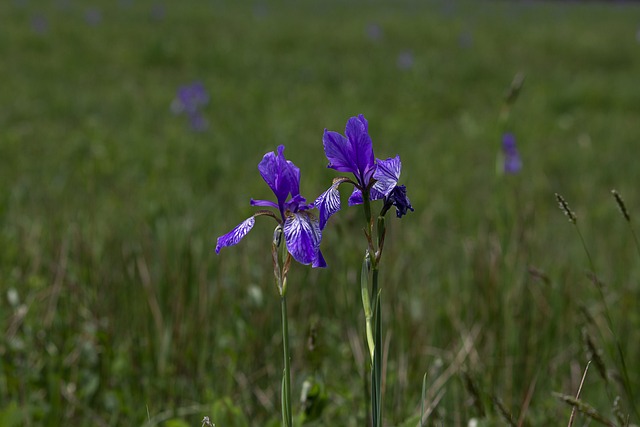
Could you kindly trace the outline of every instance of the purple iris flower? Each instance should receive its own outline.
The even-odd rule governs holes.
[[[409,209],[413,211],[404,189],[404,197],[391,195],[398,186],[401,168],[400,156],[383,160],[375,159],[371,139],[368,134],[368,123],[362,114],[348,120],[345,131],[346,137],[336,132],[325,130],[323,138],[324,150],[329,163],[328,167],[341,172],[351,172],[355,177],[355,181],[343,177],[334,179],[333,185],[316,199],[314,206],[318,208],[320,215],[320,228],[324,228],[329,217],[340,210],[340,194],[338,190],[339,185],[345,182],[350,182],[355,188],[348,201],[349,206],[357,205],[363,203],[363,190],[369,190],[369,200],[379,200],[393,196],[392,205],[400,206],[404,213]]]
[[[378,160],[376,171],[374,175],[376,182],[372,188],[372,195],[375,191],[375,196],[384,195],[384,205],[380,215],[383,217],[391,206],[396,206],[396,216],[399,218],[407,214],[408,210],[415,211],[406,194],[406,187],[403,185],[398,185],[401,171],[401,165],[400,156],[383,160]]]
[[[91,8],[86,10],[85,15],[85,22],[91,26],[96,26],[101,23],[102,19],[102,14],[100,10],[95,8]]]
[[[522,163],[518,152],[516,147],[516,143],[515,136],[510,133],[506,133],[503,135],[502,146],[504,158],[504,172],[510,174],[516,174],[520,171],[522,167]]]
[[[251,205],[278,209],[280,216],[276,216],[272,211],[264,210],[259,211],[241,223],[228,233],[217,238],[216,253],[219,253],[222,247],[236,245],[253,228],[256,216],[267,215],[273,217],[282,225],[287,249],[294,259],[302,264],[310,264],[314,267],[326,267],[326,263],[319,248],[322,236],[318,221],[308,210],[313,209],[313,204],[307,204],[306,199],[299,194],[300,169],[284,157],[283,153],[285,146],[279,145],[277,154],[273,152],[266,153],[258,166],[259,172],[276,197],[276,201],[251,199]]]
[[[186,114],[190,120],[191,128],[196,131],[204,131],[207,127],[207,122],[200,109],[209,103],[209,96],[202,82],[197,82],[179,87],[176,96],[171,105],[172,111],[176,114]]]
[[[48,31],[49,25],[47,20],[43,15],[37,14],[32,17],[31,22],[31,26],[34,32],[38,34],[44,34]]]

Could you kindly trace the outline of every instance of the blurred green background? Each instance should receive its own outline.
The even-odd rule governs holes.
[[[426,407],[431,408],[428,425],[504,425],[565,425],[572,409],[551,392],[575,395],[586,361],[600,353],[603,369],[590,369],[580,397],[615,423],[614,400],[621,395],[619,410],[637,424],[640,393],[640,252],[609,191],[616,187],[625,199],[634,224],[639,211],[640,75],[640,7],[630,2],[598,3],[514,1],[198,1],[3,1],[0,9],[0,426],[124,426],[131,425],[198,426],[206,414],[218,427],[279,425],[281,362],[280,312],[269,253],[273,223],[259,220],[250,235],[237,246],[214,255],[215,239],[252,214],[249,198],[271,198],[256,168],[263,155],[284,143],[287,157],[302,169],[302,194],[312,201],[339,174],[327,169],[321,142],[324,128],[342,132],[349,116],[365,114],[377,157],[402,156],[402,180],[416,211],[398,221],[390,215],[381,275],[386,352],[385,425],[395,426],[420,412],[423,374],[427,373]],[[293,411],[312,425],[366,426],[362,314],[358,276],[364,248],[358,208],[332,217],[321,245],[330,268],[319,270],[294,264],[288,281],[294,400],[298,402],[305,379],[316,386],[317,400],[296,404]],[[200,80],[211,98],[200,110],[209,125],[202,131],[191,130],[188,117],[171,112],[179,86]],[[496,173],[503,131],[515,134],[524,169],[515,176]],[[578,234],[557,207],[555,191],[570,203],[595,266],[590,266]],[[524,88],[506,118],[504,95],[517,72],[525,76]],[[622,369],[616,342],[623,354],[633,395],[621,385]],[[607,308],[588,273],[592,269],[602,283]],[[615,328],[607,328],[607,312]]]

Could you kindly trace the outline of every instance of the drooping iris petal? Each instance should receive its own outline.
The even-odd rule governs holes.
[[[255,223],[255,218],[256,217],[252,216],[241,223],[233,229],[228,233],[219,237],[217,240],[216,248],[214,249],[218,255],[222,247],[232,246],[237,244],[253,227]]]
[[[355,188],[354,189],[348,200],[348,205],[351,206],[358,205],[363,203],[363,197],[362,193],[359,189]]]
[[[287,249],[295,260],[303,264],[312,264],[318,257],[319,247],[322,235],[319,225],[318,220],[309,213],[305,211],[301,212],[288,214],[284,224],[283,228]]]
[[[356,174],[357,170],[351,158],[351,154],[349,150],[348,141],[345,137],[338,133],[333,131],[329,131],[325,129],[323,136],[323,143],[325,154],[329,162],[328,167],[336,170],[340,172],[350,172]]]
[[[349,198],[348,201],[349,206],[359,205],[363,203],[363,196],[361,191],[356,188],[355,187],[353,192]],[[375,190],[375,185],[371,189],[369,195],[369,200],[378,200],[382,199],[386,196],[379,191]]]
[[[368,122],[361,113],[359,116],[350,118],[346,124],[345,133],[349,143],[349,151],[350,159],[357,172],[354,172],[359,182],[363,187],[367,185],[375,166],[374,165],[374,156],[373,152],[372,141],[368,133]]]
[[[319,211],[319,221],[320,229],[324,229],[329,217],[339,211],[341,207],[340,196],[338,186],[344,181],[337,179],[333,182],[332,186],[323,193],[315,200],[314,205]]]
[[[385,199],[385,204],[383,208],[383,215],[392,206],[396,206],[396,216],[399,218],[407,214],[408,210],[415,211],[411,204],[406,194],[406,188],[404,185],[400,185],[393,188],[393,189]]]
[[[327,267],[327,264],[319,248],[317,254],[312,263],[312,267],[315,268],[323,268]]]
[[[401,171],[401,164],[400,157],[396,156],[395,158],[389,158],[385,160],[377,160],[376,165],[376,169],[373,176],[377,181],[372,188],[386,196],[397,186]]]

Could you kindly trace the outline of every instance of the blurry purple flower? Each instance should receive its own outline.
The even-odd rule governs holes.
[[[407,50],[400,53],[397,58],[397,67],[403,70],[407,70],[411,68],[413,66],[414,62],[414,56],[412,52]]]
[[[71,6],[70,1],[71,0],[57,0],[56,3],[57,8],[63,10],[69,10]]]
[[[197,81],[190,84],[181,86],[178,89],[176,97],[172,103],[172,111],[177,114],[185,112],[190,113],[198,111],[199,108],[208,104],[209,100],[209,96],[202,82]]]
[[[171,110],[176,114],[186,114],[189,118],[191,124],[191,128],[196,131],[204,131],[207,127],[207,122],[201,112],[201,108],[208,104],[209,100],[209,96],[204,86],[201,82],[195,82],[188,85],[179,86],[176,96],[171,105]]]
[[[228,233],[219,237],[215,249],[218,254],[223,247],[235,245],[253,228],[256,216],[268,215],[272,217],[282,225],[287,249],[294,259],[302,264],[310,264],[314,267],[326,267],[326,263],[320,250],[320,245],[322,233],[316,218],[308,211],[313,208],[313,204],[306,204],[306,199],[299,194],[300,170],[290,161],[286,160],[283,154],[285,146],[279,145],[277,153],[273,152],[265,154],[258,166],[259,172],[276,197],[277,202],[251,199],[251,206],[271,207],[278,210],[279,217],[269,210],[261,210],[241,223]]]
[[[640,27],[639,27],[636,33],[636,40],[639,44],[640,42]]]
[[[471,31],[468,30],[463,32],[459,35],[458,42],[459,46],[463,48],[468,48],[472,47],[473,43],[473,35]]]
[[[258,19],[262,19],[266,17],[268,15],[269,11],[267,4],[260,2],[262,3],[258,3],[253,6],[253,12],[254,18]]]
[[[191,129],[197,132],[201,132],[205,131],[208,127],[208,122],[201,112],[197,111],[188,115]]]
[[[32,17],[31,22],[31,26],[32,30],[38,34],[43,34],[47,32],[48,32],[49,27],[47,19],[42,15],[38,14],[37,14]]]
[[[339,211],[341,207],[339,185],[345,182],[351,183],[355,188],[348,200],[349,207],[363,203],[363,191],[367,190],[369,194],[369,200],[385,199],[395,190],[400,176],[401,164],[399,156],[385,160],[375,159],[371,139],[368,134],[368,123],[362,114],[348,120],[345,130],[346,137],[336,132],[325,130],[323,138],[324,149],[326,156],[329,161],[328,167],[338,171],[352,173],[355,177],[355,181],[348,178],[336,178],[330,187],[316,199],[314,205],[318,208],[320,215],[320,228],[324,229],[330,216]],[[406,204],[408,209],[412,209],[407,198],[406,202],[399,199],[396,204],[392,201],[390,206]]]
[[[381,28],[378,24],[374,23],[371,23],[367,26],[366,30],[366,34],[369,39],[373,41],[379,41],[381,40],[383,36],[383,32]]]
[[[165,18],[166,12],[165,7],[161,4],[158,3],[154,4],[151,10],[151,18],[156,21],[160,21]]]
[[[456,5],[454,0],[444,0],[444,2],[442,6],[442,12],[445,16],[450,17],[455,15],[456,11]]]
[[[96,26],[102,22],[102,14],[100,10],[95,8],[91,8],[86,10],[85,15],[85,22],[91,26]]]
[[[518,152],[516,147],[516,143],[515,136],[510,133],[506,133],[503,135],[502,146],[504,158],[504,172],[510,174],[517,174],[521,170],[522,166],[521,160]]]

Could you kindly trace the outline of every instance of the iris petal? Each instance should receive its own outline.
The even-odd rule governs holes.
[[[323,268],[327,267],[327,264],[320,250],[318,250],[317,254],[312,263],[312,267],[315,268]]]
[[[348,200],[349,207],[350,206],[358,205],[363,203],[363,199],[362,192],[356,188],[355,188],[353,192]],[[378,200],[382,199],[386,196],[379,191],[375,190],[375,186],[370,190],[369,199],[373,201],[374,200]]]
[[[396,215],[399,219],[409,211],[407,210],[414,211],[414,209],[411,204],[411,203],[406,194],[406,188],[403,184],[395,187],[389,195],[385,201],[385,207],[391,207],[388,205],[392,205],[396,207]]]
[[[336,170],[340,172],[350,172],[356,174],[357,172],[355,165],[352,161],[347,139],[339,133],[332,131],[328,131],[325,129],[323,136],[323,143],[325,154],[329,162],[328,167]]]
[[[321,232],[318,221],[315,217],[305,211],[287,215],[283,228],[287,249],[294,259],[302,264],[311,264],[315,261],[318,261],[318,255],[321,238]]]
[[[396,156],[395,158],[389,158],[385,160],[377,160],[375,172],[373,176],[377,181],[372,188],[387,196],[392,191],[397,184],[401,173],[401,164],[400,157]]]
[[[287,160],[284,156],[284,145],[278,146],[277,154],[274,152],[266,153],[258,166],[260,174],[276,196],[277,200],[277,205],[283,217],[285,209],[284,205],[289,193],[293,197],[299,195],[300,169],[292,162]]]
[[[319,219],[320,229],[324,229],[329,217],[339,211],[341,207],[340,194],[338,188],[339,184],[343,181],[337,181],[332,184],[333,185],[317,198],[314,205],[319,211]]]
[[[250,205],[253,206],[272,207],[278,209],[278,204],[275,203],[271,201],[265,200],[261,200],[251,199],[250,201]]]
[[[237,244],[253,227],[255,223],[255,218],[256,217],[252,216],[241,223],[228,233],[219,237],[217,240],[216,248],[215,250],[218,255],[222,247],[232,246]]]
[[[348,205],[351,206],[358,205],[363,203],[363,197],[362,193],[359,189],[355,188],[354,189],[348,200]]]
[[[346,124],[345,133],[349,142],[349,153],[351,161],[357,171],[356,175],[361,185],[365,187],[368,183],[374,167],[374,156],[373,152],[372,141],[368,133],[368,122],[361,113],[359,116],[350,118]]]
[[[269,152],[264,155],[262,160],[258,165],[258,169],[261,175],[264,180],[278,198],[278,192],[277,194],[278,186],[278,173],[276,156],[274,152]]]

